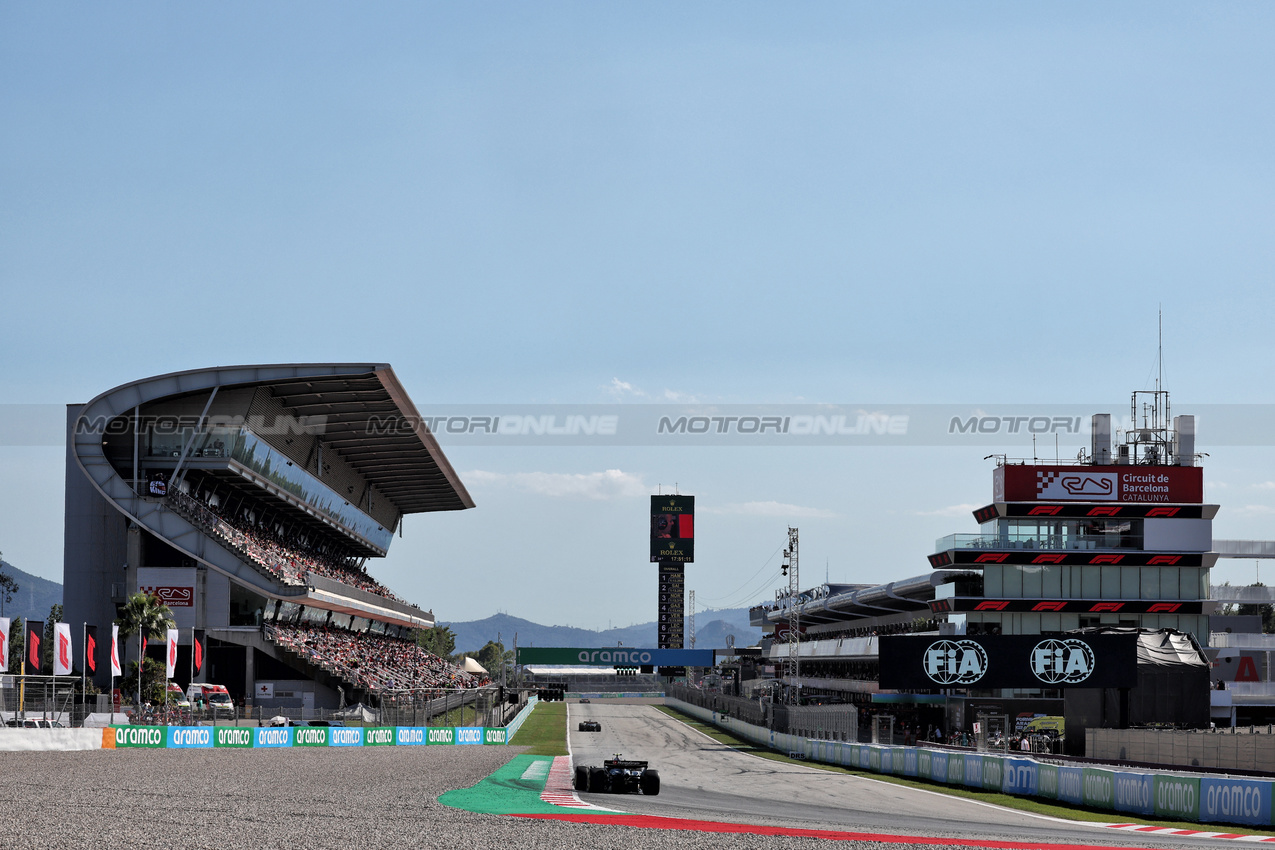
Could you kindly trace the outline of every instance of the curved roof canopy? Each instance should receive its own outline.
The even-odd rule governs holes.
[[[81,416],[91,421],[128,414],[134,407],[167,398],[217,389],[265,387],[294,415],[318,422],[324,446],[336,450],[341,458],[405,513],[467,509],[475,505],[389,364],[287,364],[219,367],[167,374],[126,384],[103,393],[86,405]]]

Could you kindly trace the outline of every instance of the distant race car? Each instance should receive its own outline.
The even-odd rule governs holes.
[[[578,728],[580,732],[601,732],[601,722],[589,720],[590,721],[581,721]]]
[[[589,703],[590,703],[590,699],[586,697],[582,697],[577,701],[582,704]]]
[[[590,766],[576,766],[574,776],[574,790],[592,793],[641,793],[648,796],[659,795],[660,781],[657,771],[648,768],[648,761],[625,760],[618,753],[614,758],[605,760],[602,767]]]

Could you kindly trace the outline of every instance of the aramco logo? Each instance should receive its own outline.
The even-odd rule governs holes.
[[[1030,663],[1033,674],[1041,681],[1048,684],[1075,684],[1083,681],[1091,675],[1095,667],[1095,658],[1092,648],[1084,641],[1073,639],[1051,639],[1039,642],[1031,652]]]
[[[939,684],[970,684],[976,682],[986,674],[988,667],[988,657],[986,651],[977,642],[969,640],[959,640],[955,641],[943,640],[931,644],[926,650],[924,656],[924,668],[928,677]]]

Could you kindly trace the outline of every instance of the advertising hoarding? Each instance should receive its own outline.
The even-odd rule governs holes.
[[[197,569],[184,567],[176,568],[142,567],[137,570],[138,587],[141,592],[157,595],[162,603],[171,609],[177,630],[183,631],[194,628],[196,624],[195,612],[196,606]]]
[[[1051,466],[1030,464],[1010,464],[996,467],[993,471],[993,502],[1125,502],[1148,503],[1203,503],[1203,468],[1197,467],[1127,465],[1099,466]]]
[[[715,652],[711,649],[698,650],[614,647],[591,648],[517,647],[517,663],[521,665],[534,664],[602,666],[675,666],[712,667],[715,663]]]
[[[1135,686],[1137,674],[1136,635],[1015,635],[1011,636],[882,636],[879,640],[880,666],[880,686],[885,689],[1068,687],[1102,688]]]

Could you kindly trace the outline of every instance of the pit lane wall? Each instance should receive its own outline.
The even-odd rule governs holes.
[[[349,747],[452,745],[505,745],[509,738],[509,729],[502,727],[262,727],[207,726],[184,727],[141,726],[114,726],[100,731],[100,746],[107,748],[145,748],[162,749],[221,748]]]
[[[808,739],[755,726],[670,697],[665,700],[668,706],[758,745],[780,752],[798,754],[809,760],[948,784],[1045,799],[1088,808],[1181,821],[1272,826],[1272,792],[1275,781],[1210,776],[1180,775],[1164,772],[1061,766],[1023,757],[968,753],[921,747],[875,745]]]

